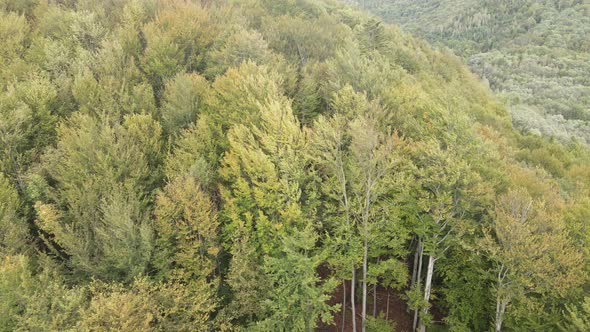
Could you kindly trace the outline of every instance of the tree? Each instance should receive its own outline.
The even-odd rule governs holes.
[[[312,158],[317,162],[319,166],[325,168],[322,184],[322,192],[330,203],[326,204],[326,217],[327,221],[334,224],[324,226],[331,230],[332,235],[327,246],[332,248],[333,253],[329,259],[330,264],[335,268],[336,274],[345,280],[350,278],[350,299],[352,314],[352,320],[353,332],[357,329],[356,318],[356,270],[359,263],[361,247],[353,218],[351,197],[349,199],[349,177],[348,166],[350,157],[346,147],[348,138],[347,127],[347,117],[337,115],[330,119],[321,116],[314,122]],[[342,311],[343,319],[346,314],[346,288],[344,288]]]
[[[271,49],[276,50],[283,54],[294,64],[298,66],[302,66],[309,62],[316,61],[320,62],[329,58],[341,45],[345,45],[347,28],[345,26],[334,21],[332,17],[320,14],[305,23],[305,19],[297,16],[278,16],[263,21],[262,31],[268,42]]]
[[[305,170],[307,137],[292,113],[290,104],[282,98],[260,105],[260,123],[256,126],[237,125],[229,131],[229,151],[225,154],[220,174],[225,183],[221,191],[225,229],[225,244],[233,255],[228,280],[237,301],[241,304],[251,303],[255,299],[260,300],[262,310],[253,311],[251,307],[243,307],[240,314],[258,318],[248,323],[260,322],[278,328],[314,327],[319,315],[324,318],[330,307],[323,304],[332,285],[324,280],[320,283],[315,269],[321,262],[320,256],[312,254],[316,241],[288,244],[300,238],[296,234],[306,229],[313,229],[318,226],[314,210],[314,194],[312,190],[305,190],[312,180]],[[293,267],[283,265],[285,259],[295,264],[304,264],[309,270],[294,272]],[[285,321],[285,313],[293,309],[291,304],[301,308],[298,314]],[[293,294],[287,291],[292,285],[300,284],[301,291]],[[279,294],[275,294],[276,288],[283,289]],[[307,255],[303,248],[309,248]]]
[[[379,203],[391,190],[391,186],[395,185],[391,177],[396,175],[396,171],[402,160],[396,152],[402,142],[396,134],[383,134],[378,131],[375,120],[361,116],[353,121],[350,125],[352,166],[350,171],[352,176],[351,191],[355,200],[354,204],[358,210],[354,212],[357,217],[357,225],[363,244],[362,277],[362,331],[366,330],[367,293],[369,261],[369,244],[373,238],[372,232],[379,230],[378,225],[382,218],[386,217],[380,208]],[[406,240],[402,236],[398,241]]]
[[[56,106],[57,93],[49,80],[41,75],[31,74],[26,82],[14,82],[7,87],[7,91],[0,96],[0,169],[9,179],[15,183],[20,191],[24,191],[24,177],[30,165],[38,160],[43,148],[55,141],[55,126],[57,118],[54,113]]]
[[[541,294],[551,294],[555,296],[565,296],[571,289],[580,285],[582,281],[582,274],[581,267],[583,259],[582,255],[574,250],[564,228],[563,222],[557,215],[546,209],[544,201],[534,201],[524,189],[514,189],[499,197],[496,204],[494,224],[491,232],[487,233],[484,242],[491,258],[495,262],[496,282],[495,290],[496,294],[495,331],[501,331],[507,307],[515,299],[528,296],[532,293]]]
[[[240,28],[234,31],[221,41],[219,46],[208,54],[209,59],[205,74],[209,78],[214,78],[225,73],[230,68],[236,68],[246,61],[250,61],[259,65],[269,65],[270,63],[279,61],[279,57],[275,55],[269,49],[267,43],[259,32],[255,31],[244,30]]]
[[[222,76],[218,77],[212,85],[212,93],[211,98],[208,104],[210,111],[210,115],[217,125],[221,126],[224,133],[228,131],[232,125],[258,123],[260,120],[260,105],[266,103],[270,100],[276,100],[283,103],[287,101],[283,94],[283,89],[282,85],[283,79],[280,74],[267,66],[260,66],[251,61],[246,61],[236,68],[231,68]]]
[[[196,179],[190,176],[179,176],[166,186],[163,192],[158,195],[155,208],[156,220],[154,227],[156,235],[154,265],[159,269],[158,273],[165,278],[169,278],[173,276],[182,280],[192,280],[197,279],[213,282],[218,266],[218,256],[220,251],[217,213],[213,202],[201,188]]]
[[[218,34],[217,23],[212,20],[208,11],[199,4],[193,3],[170,2],[162,6],[156,18],[144,25],[142,32],[145,37],[146,46],[141,59],[141,67],[148,77],[153,88],[157,101],[162,97],[165,81],[184,71],[191,72],[203,69],[204,61],[206,57],[206,50],[212,45]]]
[[[316,272],[319,266],[323,263],[328,252],[321,248],[317,248],[318,234],[309,226],[300,231],[296,230],[291,234],[281,236],[283,241],[282,251],[281,255],[265,257],[264,268],[269,280],[272,291],[269,298],[264,301],[262,305],[268,316],[263,320],[257,323],[256,327],[265,331],[269,330],[282,331],[312,331],[317,328],[318,318],[325,323],[332,323],[332,312],[337,309],[338,305],[329,305],[330,293],[336,285],[336,280],[332,278],[321,280]]]
[[[22,211],[22,204],[16,191],[5,177],[0,172],[0,256],[4,256],[13,255],[26,252],[28,248],[27,247],[30,237],[28,230],[28,226],[23,218],[19,215],[19,211]]]
[[[32,286],[32,276],[29,270],[29,260],[24,256],[3,256],[0,259],[0,290],[2,295],[0,297],[0,329],[8,331],[16,329],[19,315],[26,307],[26,294],[28,287]]]
[[[39,261],[36,262],[26,256],[18,255],[0,257],[0,329],[4,331],[21,330],[69,330],[74,328],[77,322],[81,319],[79,312],[87,303],[86,293],[83,287],[76,287],[70,288],[65,285],[62,272],[48,265],[35,273],[39,266]]]
[[[65,275],[63,270],[58,269],[55,265],[47,262],[47,257],[41,256],[42,270],[38,271],[32,261],[29,261],[28,268],[32,274],[32,280],[22,283],[26,290],[22,293],[25,297],[25,310],[19,313],[18,324],[18,330],[59,330],[63,331],[75,329],[78,322],[82,319],[81,312],[88,304],[88,291],[86,287],[81,285],[71,286],[67,284]]]
[[[161,111],[162,122],[162,126],[167,134],[174,136],[182,129],[195,122],[199,114],[202,113],[209,91],[209,84],[205,79],[197,74],[191,74],[183,73],[177,75],[166,83],[166,87],[164,93],[164,104]]]
[[[257,317],[263,317],[267,314],[263,309],[263,304],[271,291],[269,278],[264,271],[260,263],[260,256],[255,247],[251,242],[249,235],[243,228],[233,240],[233,244],[230,253],[232,257],[231,260],[228,273],[225,279],[231,290],[231,301],[220,314],[222,323],[231,326],[232,322],[236,322],[244,325],[255,322]]]
[[[152,246],[152,232],[149,220],[149,207],[147,200],[160,179],[159,165],[160,161],[160,126],[148,115],[137,115],[126,117],[124,123],[110,125],[108,117],[100,120],[77,114],[68,124],[60,126],[58,146],[46,155],[44,164],[48,182],[52,184],[54,192],[46,195],[50,200],[36,203],[38,217],[37,226],[45,232],[44,242],[80,276],[92,277],[109,280],[130,280],[133,276],[143,273],[151,254]]]
[[[244,125],[237,125],[228,134],[230,149],[225,155],[220,172],[221,177],[228,185],[223,187],[221,191],[226,222],[226,241],[231,241],[243,227],[255,245],[263,254],[270,254],[281,244],[277,235],[291,228],[301,227],[315,219],[306,219],[304,207],[305,203],[302,190],[308,177],[305,170],[304,150],[307,144],[305,135],[292,113],[289,103],[283,99],[279,101],[271,101],[260,109],[261,123],[251,129]]]
[[[422,256],[425,252],[429,256],[425,275],[422,306],[419,328],[423,332],[429,320],[428,310],[436,261],[443,257],[462,232],[466,211],[470,210],[471,197],[485,194],[478,185],[480,181],[479,175],[473,171],[463,159],[469,147],[446,147],[440,142],[432,140],[416,145],[414,165],[418,168],[415,172],[416,195],[417,221],[415,231],[418,236],[419,242],[416,255],[418,276],[414,279],[416,288],[421,289]],[[415,309],[414,326],[417,324],[418,309]]]
[[[128,54],[122,43],[115,39],[104,41],[93,62],[90,62],[77,72],[72,83],[71,92],[81,112],[98,117],[106,113],[114,119],[122,120],[125,115],[144,113],[155,115],[156,109],[156,102],[153,91],[148,82],[144,81],[141,70],[133,57]]]
[[[568,321],[564,323],[562,327],[563,331],[572,331],[581,332],[590,329],[590,298],[585,297],[582,305],[581,310],[574,306],[570,306],[567,308],[568,316]]]
[[[212,291],[203,283],[182,284],[178,283],[150,283],[146,278],[136,280],[129,286],[113,283],[94,282],[88,288],[91,300],[88,306],[80,310],[80,319],[76,326],[76,330],[91,331],[99,329],[162,331],[174,330],[179,331],[190,330],[209,331],[208,321],[211,313],[215,307],[210,298]]]
[[[391,198],[396,186],[401,184],[400,172],[403,159],[399,153],[403,145],[403,140],[390,130],[381,128],[378,123],[382,110],[374,103],[369,103],[364,95],[354,93],[349,86],[335,95],[333,106],[338,113],[331,119],[326,119],[320,116],[314,126],[314,157],[321,167],[325,167],[328,187],[324,189],[341,207],[330,209],[341,215],[335,219],[335,237],[346,243],[340,249],[346,248],[341,259],[347,259],[352,268],[351,295],[351,302],[353,310],[353,326],[355,326],[355,291],[357,260],[355,256],[360,254],[362,272],[362,330],[366,330],[368,285],[370,277],[369,268],[373,274],[374,285],[377,277],[395,265],[395,258],[400,254],[399,245],[406,241],[406,234],[399,225],[399,217],[392,213],[396,202]],[[381,267],[372,266],[369,261],[370,255],[376,259],[383,253],[389,257],[381,263]],[[358,247],[350,242],[360,241]],[[396,228],[398,232],[389,232]]]
[[[11,74],[22,66],[22,56],[25,54],[27,41],[30,37],[30,28],[24,15],[6,10],[0,5],[0,22],[0,45],[2,49],[0,52],[0,62],[3,66],[0,70],[1,85],[3,89]]]
[[[179,136],[176,140],[173,148],[165,162],[165,173],[168,179],[172,180],[179,176],[189,175],[198,179],[199,185],[208,192],[213,193],[214,187],[218,182],[218,176],[217,172],[223,150],[223,145],[221,140],[225,138],[219,125],[215,123],[210,116],[206,114],[202,114],[197,121],[186,129],[180,132]]]

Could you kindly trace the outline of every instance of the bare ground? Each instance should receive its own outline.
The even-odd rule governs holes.
[[[381,314],[388,320],[394,323],[398,332],[411,332],[413,315],[406,311],[407,307],[405,303],[400,297],[399,293],[394,290],[381,287],[377,287],[377,317]],[[344,329],[342,329],[342,319],[343,311],[342,309],[334,314],[334,320],[335,325],[328,326],[324,324],[317,329],[317,331],[327,332],[352,331],[352,312],[350,302],[350,283],[346,281],[346,293],[347,301],[345,311],[345,316]],[[355,298],[356,306],[356,317],[357,331],[361,331],[361,297]],[[330,301],[331,304],[342,303],[343,295],[342,283],[335,291]],[[373,315],[373,288],[370,286],[367,303],[367,315]]]

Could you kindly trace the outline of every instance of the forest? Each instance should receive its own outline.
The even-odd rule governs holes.
[[[590,67],[590,3],[586,0],[358,0],[345,0],[369,10],[391,23],[399,24],[406,30],[416,34],[440,47],[447,47],[463,58],[469,65],[509,107],[515,127],[521,131],[544,135],[566,143],[573,139],[590,145],[590,82],[588,75]]]
[[[549,138],[514,126],[509,104],[449,49],[439,49],[361,10],[329,0],[0,0],[0,331],[590,331],[590,151],[584,141]]]

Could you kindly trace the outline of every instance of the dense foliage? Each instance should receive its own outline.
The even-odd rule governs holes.
[[[438,45],[449,47],[466,60],[473,71],[485,80],[509,105],[515,126],[523,131],[541,134],[566,142],[573,139],[590,144],[590,82],[588,76],[590,66],[590,4],[583,0],[417,0],[346,0],[357,4],[394,23]]]
[[[157,0],[97,1],[0,0],[0,331],[147,331],[307,331],[336,323],[356,329],[382,331],[400,326],[375,305],[377,290],[387,289],[405,300],[420,330],[436,322],[460,331],[587,329],[590,261],[590,154],[579,144],[562,145],[513,130],[508,113],[458,59],[362,13],[328,0],[266,0],[214,1]]]

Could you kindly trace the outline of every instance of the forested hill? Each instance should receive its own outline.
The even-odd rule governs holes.
[[[437,45],[449,47],[466,60],[473,71],[486,80],[494,91],[509,104],[514,124],[523,131],[542,134],[566,142],[573,138],[590,144],[590,37],[590,2],[582,0],[347,0],[365,8],[391,22],[401,25],[404,29],[422,37]]]
[[[506,110],[456,56],[436,50],[396,28],[334,1],[298,0],[189,1],[185,0],[0,0],[0,331],[309,331],[314,330],[405,331],[437,325],[459,331],[511,330],[544,331],[588,331],[590,273],[590,155],[582,144],[561,144],[514,130]]]

